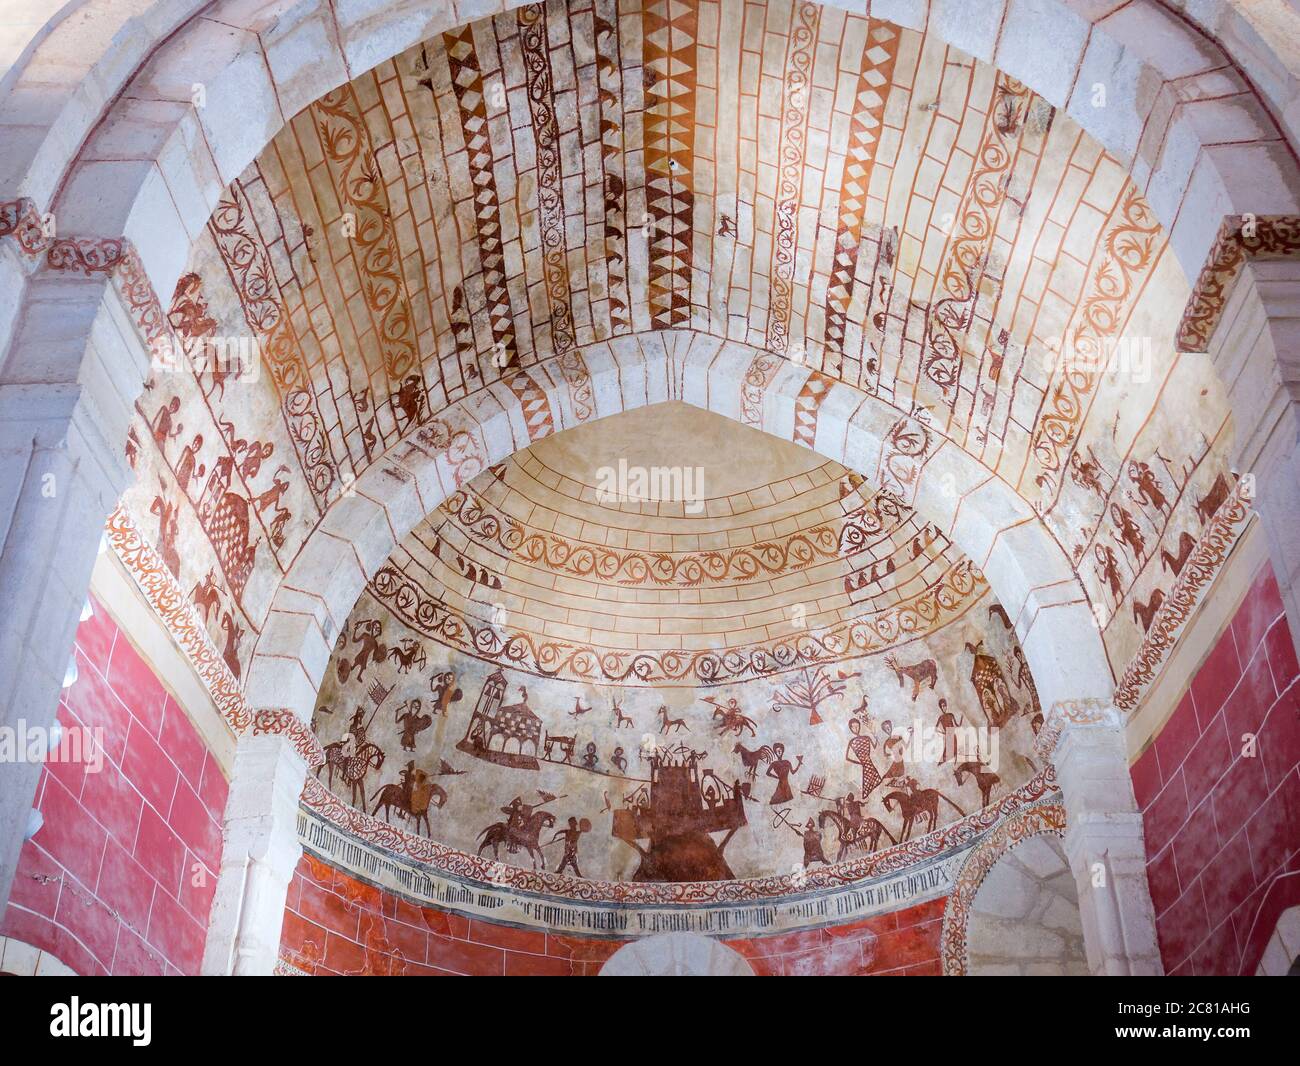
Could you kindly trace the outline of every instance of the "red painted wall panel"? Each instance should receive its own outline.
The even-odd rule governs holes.
[[[36,800],[45,824],[24,847],[1,932],[51,952],[80,974],[197,974],[221,855],[221,819],[229,786],[199,733],[123,635],[102,605],[96,602],[94,616],[79,626],[76,638],[77,681],[64,692],[57,716],[65,728],[102,729],[103,769],[89,773],[85,763],[49,761],[42,772]]]
[[[305,855],[291,883],[281,941],[281,957],[310,974],[429,975],[595,975],[606,960],[625,941],[579,938],[495,924],[428,907],[417,907],[389,893],[362,883],[321,861]],[[939,975],[939,948],[944,898],[867,920],[833,928],[725,942],[746,957],[759,975],[839,974],[844,975]]]
[[[1277,917],[1285,907],[1300,902],[1300,704],[1300,672],[1273,570],[1264,566],[1234,618],[1196,674],[1173,715],[1131,769],[1135,792],[1144,815],[1149,879],[1164,964],[1170,975],[1253,974]]]

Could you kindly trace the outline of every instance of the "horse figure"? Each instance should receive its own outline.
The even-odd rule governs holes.
[[[828,822],[834,824],[838,833],[839,849],[835,862],[841,862],[850,849],[859,848],[867,852],[874,852],[878,848],[880,836],[885,835],[893,845],[898,842],[881,822],[873,817],[866,817],[856,826],[847,818],[839,812],[831,809],[825,809],[820,812],[818,822],[820,827],[824,829]]]
[[[974,761],[960,763],[956,768],[955,773],[956,782],[959,787],[964,784],[964,775],[969,773],[975,780],[982,797],[982,806],[989,806],[992,790],[1000,781],[999,775],[990,771],[982,762]]]
[[[431,836],[431,827],[428,816],[430,805],[440,809],[448,802],[446,790],[433,782],[425,771],[416,769],[406,784],[389,783],[380,788],[371,799],[376,802],[371,814],[377,815],[380,808],[384,809],[385,821],[390,823],[390,809],[395,807],[403,818],[414,817],[414,827],[417,834],[422,820],[427,831],[426,835]]]
[[[318,778],[322,768],[329,768],[329,787],[333,789],[333,780],[336,769],[344,781],[351,787],[351,805],[364,808],[365,796],[365,779],[370,769],[380,770],[384,761],[384,753],[375,743],[365,742],[354,751],[347,750],[350,738],[325,745],[325,761],[316,771]]]
[[[496,822],[487,827],[481,834],[478,852],[480,856],[488,846],[492,847],[494,861],[499,857],[499,847],[504,843],[509,851],[523,847],[533,860],[533,868],[546,869],[545,858],[538,840],[541,832],[555,825],[555,817],[551,812],[537,811],[532,814],[523,825],[512,831],[507,822]]]
[[[898,803],[903,820],[898,841],[907,841],[918,817],[928,817],[928,827],[924,829],[923,834],[933,830],[937,821],[938,801],[942,799],[956,810],[960,816],[965,817],[964,811],[936,789],[916,789],[914,780],[908,778],[907,782],[911,787],[911,791],[899,789],[888,793],[883,800],[886,811],[892,812],[894,802]]]
[[[712,716],[715,721],[721,721],[717,727],[717,735],[722,736],[731,731],[733,736],[738,737],[743,736],[743,730],[748,729],[750,736],[756,736],[755,722],[736,708],[716,707]]]

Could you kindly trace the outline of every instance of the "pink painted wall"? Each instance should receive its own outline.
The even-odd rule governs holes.
[[[46,762],[35,799],[46,821],[24,849],[0,932],[51,952],[79,974],[196,974],[199,968],[222,846],[221,822],[228,784],[194,726],[119,630],[103,606],[96,601],[94,616],[79,626],[76,639],[77,682],[64,691],[58,714],[64,727],[102,728],[105,753],[101,772],[89,773],[84,764]]]
[[[1134,787],[1143,814],[1149,860],[1148,873],[1165,970],[1172,975],[1253,974],[1279,913],[1300,898],[1300,672],[1273,570],[1264,566],[1234,618],[1196,674],[1173,715],[1131,769]],[[1243,757],[1244,734],[1258,736],[1256,757]]]

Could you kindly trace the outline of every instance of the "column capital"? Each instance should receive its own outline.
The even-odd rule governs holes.
[[[1035,753],[1045,760],[1056,761],[1057,750],[1067,732],[1091,729],[1096,731],[1123,734],[1124,720],[1122,711],[1110,700],[1090,697],[1057,701],[1048,709],[1034,742]]]

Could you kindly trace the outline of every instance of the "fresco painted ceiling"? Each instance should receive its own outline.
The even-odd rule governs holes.
[[[1203,358],[1177,354],[1173,337],[1188,291],[1164,235],[1124,170],[1069,118],[1010,78],[924,34],[814,4],[572,1],[490,17],[433,38],[333,91],[297,115],[224,193],[170,302],[165,330],[177,350],[250,353],[250,374],[161,359],[139,403],[127,450],[137,476],[123,507],[190,600],[236,681],[243,677],[279,582],[331,504],[404,435],[425,434],[462,472],[458,495],[405,547],[397,571],[429,593],[436,623],[413,614],[417,636],[485,664],[508,632],[522,657],[503,669],[533,671],[559,639],[590,644],[590,661],[553,668],[555,684],[615,683],[635,663],[648,663],[666,689],[689,691],[702,680],[741,684],[783,640],[770,630],[792,594],[778,565],[739,543],[732,567],[755,567],[746,602],[710,651],[697,619],[685,580],[710,548],[668,549],[684,570],[656,582],[655,537],[690,537],[683,526],[638,529],[627,545],[591,540],[569,521],[588,506],[547,484],[562,462],[560,441],[485,472],[446,413],[455,403],[507,389],[523,403],[534,442],[556,428],[544,382],[564,385],[573,423],[591,420],[596,408],[585,361],[597,350],[662,352],[674,334],[749,346],[740,407],[757,408],[783,366],[807,367],[796,441],[833,381],[890,404],[899,419],[877,487],[904,500],[917,470],[950,441],[1019,493],[1074,560],[1117,678],[1124,672],[1227,489],[1231,425],[1220,387]],[[809,536],[792,550],[819,559],[818,525],[862,513],[867,547],[843,555],[860,589],[831,581],[809,612],[813,633],[902,610],[922,584],[964,565],[937,535],[908,559],[914,536],[931,537],[922,517],[886,512],[887,495],[859,482],[842,498],[825,464],[808,456],[791,521]],[[591,582],[584,559],[647,578],[640,586]],[[464,585],[474,568],[503,579],[501,601]],[[961,659],[966,635],[950,625],[951,644],[928,655],[940,664]],[[583,588],[557,618],[548,595],[572,581]],[[508,623],[482,629],[482,604],[500,602]],[[624,598],[590,601],[591,586],[616,587]],[[681,650],[655,646],[649,636],[681,638]]]
[[[952,822],[1008,795],[1038,770],[1030,751],[1042,715],[1023,653],[981,574],[945,538],[892,495],[802,448],[675,402],[646,408],[549,437],[476,477],[414,531],[371,582],[340,635],[314,719],[330,760],[320,775],[340,797],[401,828],[515,865],[557,867],[572,817],[580,829],[574,860],[579,875],[609,880],[707,880],[787,874],[805,862],[861,855]],[[676,481],[637,480],[639,471],[670,472],[683,454],[699,464]],[[657,486],[684,485],[686,498],[655,499]],[[532,832],[509,830],[513,819],[544,831],[534,850]],[[687,778],[682,797],[669,790],[674,771]],[[671,815],[681,832],[646,827]],[[686,837],[655,851],[650,836]]]
[[[922,450],[954,440],[1029,500],[1079,565],[1118,673],[1139,646],[1150,605],[1172,579],[1160,549],[1181,565],[1224,464],[1228,412],[1207,365],[1174,353],[1173,333],[1187,290],[1162,233],[1122,170],[1068,118],[1009,78],[921,34],[815,5],[601,3],[525,7],[445,34],[375,69],[302,111],[225,193],[178,288],[168,317],[180,344],[250,336],[261,356],[255,380],[156,372],[130,444],[139,479],[127,505],[213,608],[230,661],[245,665],[277,581],[329,502],[406,430],[500,378],[524,390],[529,366],[552,355],[579,381],[583,346],[676,326],[746,342],[758,350],[749,386],[760,393],[782,359],[793,359],[926,419]],[[1054,349],[1105,357],[1118,341],[1147,362],[1144,373],[1107,374],[1052,364]]]

